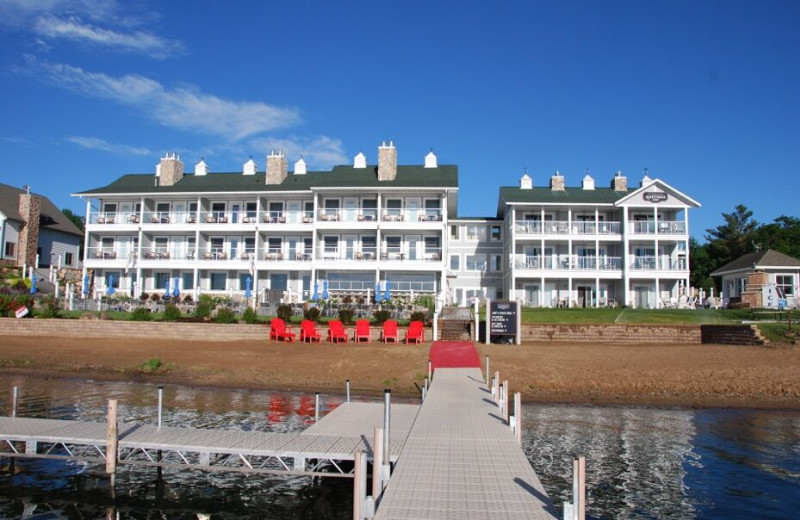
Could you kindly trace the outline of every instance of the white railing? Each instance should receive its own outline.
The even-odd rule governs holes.
[[[622,265],[620,257],[598,256],[559,255],[539,256],[519,254],[513,256],[513,264],[516,269],[555,270],[620,270]]]
[[[598,234],[602,235],[611,234],[620,234],[621,228],[621,222],[610,222],[598,221],[600,222],[575,221],[571,222],[567,221],[516,221],[514,225],[515,233],[524,235],[559,234],[583,235],[592,234]]]

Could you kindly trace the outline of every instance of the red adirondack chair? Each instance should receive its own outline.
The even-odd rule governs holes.
[[[327,338],[329,342],[337,343],[342,342],[347,342],[348,338],[347,334],[341,321],[339,320],[331,320],[328,325],[328,334]]]
[[[404,340],[407,344],[412,343],[421,343],[424,338],[424,329],[422,321],[412,321],[409,326]]]
[[[371,339],[370,329],[369,325],[369,321],[365,320],[357,320],[354,335],[354,341],[357,342],[365,341],[369,343]]]
[[[387,320],[383,325],[383,329],[381,333],[381,340],[385,343],[393,342],[394,343],[398,343],[398,325],[396,321],[392,320]]]
[[[273,318],[270,323],[270,338],[279,341],[290,342],[294,342],[296,336],[286,324],[284,320],[280,318]]]
[[[321,334],[317,330],[314,322],[310,320],[303,320],[301,323],[300,340],[304,342],[321,342]]]

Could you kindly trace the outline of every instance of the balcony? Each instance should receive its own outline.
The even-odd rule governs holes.
[[[685,257],[673,258],[668,257],[662,258],[640,256],[633,258],[629,266],[630,270],[651,271],[688,271],[688,263]]]
[[[629,223],[629,230],[631,234],[640,235],[682,235],[686,234],[686,223],[683,221],[663,221],[659,220],[657,224],[655,221],[641,221]]]
[[[620,271],[622,264],[620,257],[596,256],[560,255],[544,256],[522,255],[518,254],[513,256],[512,260],[515,269],[547,270],[558,271],[568,270],[573,271],[599,270],[604,271]]]
[[[93,246],[91,247],[87,247],[87,259],[92,260],[107,260],[126,259],[131,254],[135,255],[136,250],[124,250],[115,246]]]
[[[542,235],[546,234],[553,235],[605,235],[620,234],[621,230],[621,222],[616,222],[558,221],[516,221],[514,225],[514,230],[517,235]]]

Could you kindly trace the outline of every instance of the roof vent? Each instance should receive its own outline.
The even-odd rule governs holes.
[[[533,179],[526,173],[520,178],[519,183],[520,190],[521,189],[532,189],[533,187]]]
[[[585,190],[594,190],[595,188],[595,180],[590,176],[589,171],[587,168],[586,174],[582,181],[582,189]]]
[[[295,162],[294,169],[294,173],[295,175],[299,175],[306,174],[307,172],[307,167],[306,163],[302,157],[302,155],[299,160]]]
[[[256,164],[253,159],[251,155],[249,159],[249,160],[243,164],[243,174],[246,175],[255,175],[256,173]]]
[[[200,176],[207,175],[210,171],[209,166],[205,163],[204,158],[201,158],[201,161],[196,164],[194,171],[195,176]]]
[[[366,156],[361,152],[359,152],[354,158],[354,162],[353,167],[357,169],[363,169],[367,167],[366,160]]]
[[[431,150],[425,157],[425,168],[436,168],[438,167],[437,158],[436,156],[431,149]]]

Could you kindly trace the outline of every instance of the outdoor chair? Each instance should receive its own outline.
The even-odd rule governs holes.
[[[303,320],[301,323],[300,340],[303,342],[321,342],[321,334],[317,330],[314,322],[310,320]]]
[[[346,342],[348,341],[348,337],[343,325],[340,320],[331,320],[328,325],[328,341],[333,343]]]
[[[358,343],[358,342],[365,341],[369,343],[371,339],[369,321],[365,320],[357,320],[353,340]]]
[[[381,333],[381,340],[385,343],[393,342],[394,343],[398,343],[398,333],[397,322],[393,320],[387,320],[383,325],[383,329]]]
[[[414,343],[418,344],[423,342],[424,336],[424,327],[422,321],[412,321],[409,326],[404,340],[406,344]]]
[[[286,324],[284,320],[280,318],[273,318],[270,323],[270,339],[274,339],[278,341],[290,342],[294,342],[296,336]]]

